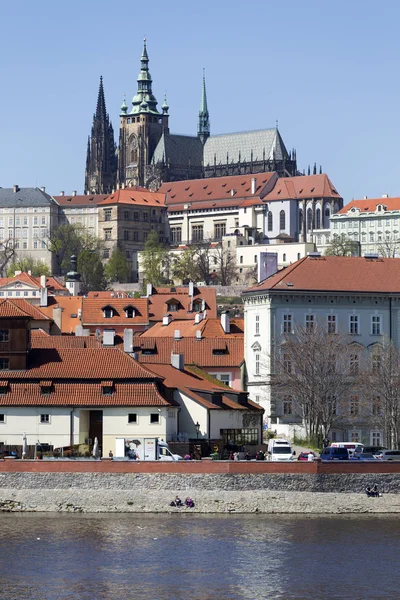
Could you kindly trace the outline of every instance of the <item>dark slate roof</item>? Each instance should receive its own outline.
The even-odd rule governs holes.
[[[160,139],[154,153],[152,160],[153,164],[163,161],[172,165],[179,166],[202,166],[203,152],[203,147],[200,139],[196,136],[190,136],[170,134],[164,133]]]
[[[42,207],[54,204],[57,204],[52,197],[38,188],[19,188],[17,192],[14,192],[13,188],[0,188],[0,207],[11,208],[15,208],[22,205]]]
[[[228,163],[235,163],[239,162],[239,152],[240,154],[240,162],[251,162],[251,152],[253,152],[252,161],[259,161],[263,160],[265,154],[265,160],[280,160],[289,158],[288,154],[278,129],[273,127],[272,129],[259,130],[218,135],[212,136],[207,139],[204,147],[204,166],[213,165],[214,161],[218,164],[226,164],[228,155]]]

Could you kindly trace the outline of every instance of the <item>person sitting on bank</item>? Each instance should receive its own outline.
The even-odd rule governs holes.
[[[373,497],[379,497],[381,494],[380,495],[379,490],[377,484],[374,484],[373,488],[372,489],[372,493]]]
[[[368,497],[372,497],[372,491],[370,486],[367,486],[365,490],[365,492],[367,496]]]
[[[187,508],[194,508],[194,501],[189,497],[188,496],[185,500],[185,504]]]

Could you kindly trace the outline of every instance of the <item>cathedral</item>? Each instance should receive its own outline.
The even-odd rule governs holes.
[[[140,186],[156,189],[164,182],[274,171],[281,177],[297,175],[296,150],[288,152],[277,127],[269,129],[217,135],[211,135],[205,77],[203,73],[200,109],[198,117],[197,135],[177,135],[169,132],[169,108],[166,97],[159,110],[152,89],[152,80],[149,69],[149,60],[145,39],[137,82],[138,86],[129,108],[124,98],[120,113],[120,126],[118,150],[115,145],[113,128],[106,110],[103,82],[101,77],[96,110],[93,120],[91,135],[88,141],[85,180],[85,193],[96,194],[108,193],[117,188]]]

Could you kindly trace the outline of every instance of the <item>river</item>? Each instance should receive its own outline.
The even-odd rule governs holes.
[[[192,515],[183,508],[180,514],[151,515],[117,514],[94,515],[72,514],[0,514],[0,599],[5,600],[266,600],[276,599],[295,600],[368,600],[397,599],[400,586],[400,519],[394,516],[351,516],[215,515]]]

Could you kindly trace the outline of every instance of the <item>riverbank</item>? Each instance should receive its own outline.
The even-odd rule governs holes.
[[[167,473],[136,472],[124,473],[83,472],[2,472],[0,476],[0,512],[76,512],[89,513],[112,512],[153,513],[176,512],[223,513],[338,514],[351,513],[400,513],[400,473],[332,473],[328,474],[310,473]],[[178,495],[183,501],[188,495],[195,501],[195,509],[170,507],[170,502]],[[368,498],[365,493],[365,486],[377,484],[383,496],[376,498]]]
[[[230,491],[213,491],[178,489],[173,492],[165,490],[145,490],[132,492],[125,490],[104,490],[100,491],[75,489],[45,489],[28,490],[0,489],[0,512],[56,512],[79,513],[199,513],[207,514],[220,513],[307,514],[349,514],[378,513],[383,514],[400,513],[400,494],[384,494],[378,498],[368,498],[363,492],[355,493],[289,492],[263,490],[246,492]],[[177,493],[183,501],[189,494],[196,504],[194,509],[170,507],[170,503]]]

